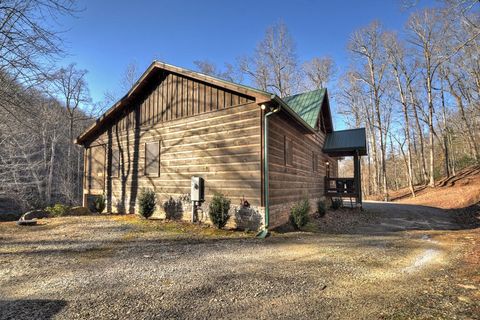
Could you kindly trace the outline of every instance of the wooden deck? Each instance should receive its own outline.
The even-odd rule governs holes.
[[[325,196],[332,198],[350,198],[350,204],[353,208],[353,203],[352,199],[355,198],[355,204],[362,204],[362,201],[360,193],[361,191],[357,186],[358,184],[355,178],[349,177],[329,177],[325,176]]]

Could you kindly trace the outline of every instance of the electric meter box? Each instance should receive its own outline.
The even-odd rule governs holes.
[[[204,180],[202,177],[192,176],[191,179],[191,201],[195,201],[202,202],[204,201]]]

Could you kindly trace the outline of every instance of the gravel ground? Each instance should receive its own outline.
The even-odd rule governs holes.
[[[478,229],[460,230],[443,211],[415,206],[369,203],[364,212],[344,210],[333,212],[309,225],[308,232],[275,233],[265,240],[255,239],[251,233],[224,231],[181,223],[141,220],[136,217],[122,216],[71,217],[41,220],[41,225],[33,227],[19,227],[11,223],[0,223],[0,319],[86,319],[90,318],[115,319],[366,319],[480,319],[480,277],[478,270],[480,251]]]

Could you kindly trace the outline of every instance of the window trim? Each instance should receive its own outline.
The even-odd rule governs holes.
[[[294,163],[293,153],[293,140],[289,137],[286,135],[284,135],[284,165],[287,167],[293,167]],[[287,148],[287,142],[289,142],[289,148]],[[289,151],[288,149],[290,149],[290,153]],[[290,159],[291,161],[288,160]]]
[[[160,164],[161,146],[160,141],[152,141],[148,142],[145,142],[144,145],[144,176],[153,177],[159,177],[160,175]],[[153,173],[148,173],[147,170],[147,145],[150,144],[157,144],[158,146],[158,165],[157,172]]]

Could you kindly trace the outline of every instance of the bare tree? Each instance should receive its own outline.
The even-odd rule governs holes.
[[[239,63],[240,69],[246,76],[250,77],[253,83],[262,90],[271,91],[282,97],[288,96],[297,92],[299,83],[299,73],[294,41],[287,29],[286,24],[279,23],[267,28],[264,39],[258,44],[253,56],[241,58]]]
[[[3,90],[11,90],[16,98],[4,109],[0,109],[0,165],[0,194],[14,200],[20,209],[48,206],[54,202],[62,202],[69,201],[69,197],[65,192],[64,183],[65,179],[63,174],[68,165],[66,154],[67,146],[71,143],[68,139],[68,130],[67,112],[60,102],[47,96],[42,92],[36,90],[22,88],[21,84],[13,81]],[[21,117],[17,117],[5,110],[12,109],[20,110]],[[76,131],[82,130],[83,128],[75,128]]]
[[[77,122],[83,122],[90,119],[79,109],[91,101],[87,84],[85,78],[88,71],[77,69],[75,64],[71,64],[57,71],[53,76],[52,82],[56,96],[63,102],[67,113],[68,133],[69,142],[67,146],[67,152],[66,157],[67,161],[66,176],[66,191],[69,196],[71,202],[78,200],[79,190],[81,184],[80,173],[75,171],[75,164],[81,156],[81,151],[74,144],[74,139],[81,132],[75,132]],[[75,154],[72,153],[75,147]]]
[[[232,82],[239,83],[243,82],[242,81],[241,73],[240,75],[236,70],[234,65],[229,63],[225,63],[225,66],[223,70],[219,69],[216,64],[207,60],[195,60],[194,62],[199,72]]]
[[[384,126],[381,103],[381,97],[384,90],[384,81],[385,71],[387,67],[387,62],[382,41],[382,32],[379,22],[374,22],[368,26],[354,33],[349,44],[349,49],[356,57],[360,58],[364,72],[357,73],[358,80],[363,82],[369,87],[373,105],[374,118],[376,123],[376,129],[378,130],[380,147],[380,164],[382,176],[382,187],[385,200],[388,200],[387,172],[386,167],[386,150],[385,137],[387,132]]]
[[[452,40],[451,36],[453,19],[449,15],[447,10],[439,9],[427,9],[414,13],[410,16],[407,26],[410,35],[409,42],[418,50],[423,71],[423,76],[427,97],[428,112],[427,116],[429,131],[430,167],[429,185],[433,187],[435,185],[434,172],[435,155],[434,144],[434,118],[435,108],[434,103],[433,88],[437,72],[441,66],[471,42],[475,40],[480,34],[480,30],[467,38],[458,43]]]
[[[61,43],[61,38],[58,31],[54,30],[56,18],[62,15],[72,15],[75,11],[74,0],[33,0],[29,1],[13,0],[2,0],[0,4],[0,73],[9,75],[15,81],[25,84],[25,86],[30,87],[45,79],[45,70],[49,68],[56,57],[62,54]],[[0,100],[5,98],[6,92],[0,86]],[[6,103],[2,103],[0,107],[5,108]]]
[[[368,91],[365,87],[363,82],[358,81],[358,71],[351,70],[341,78],[338,98],[339,106],[339,113],[345,116],[348,124],[349,126],[356,127],[364,126],[366,128],[368,148],[370,151],[367,157],[367,173],[362,176],[366,179],[367,188],[363,188],[367,195],[379,192],[380,179],[377,139],[378,135],[375,126],[375,115],[371,109],[371,100]],[[348,121],[350,119],[354,120],[351,122]]]
[[[122,94],[126,94],[135,84],[139,78],[141,74],[139,70],[139,68],[136,62],[132,62],[127,65],[127,66],[124,72],[123,73],[120,83],[120,88],[122,92]]]
[[[407,171],[408,183],[412,196],[415,197],[415,193],[413,177],[414,176],[413,171],[412,148],[410,133],[410,128],[409,109],[406,88],[412,80],[411,73],[408,72],[405,60],[404,48],[399,43],[396,35],[389,33],[391,34],[385,34],[384,39],[386,50],[390,64],[392,70],[396,81],[404,118],[405,130],[405,135],[407,147]],[[399,144],[403,153],[403,145]],[[402,78],[404,74],[406,78]]]
[[[332,58],[328,57],[315,57],[310,60],[305,62],[303,65],[303,72],[306,79],[305,80],[306,84],[305,85],[307,89],[317,89],[326,88],[327,84],[332,80],[334,75],[336,71],[336,67],[334,62]]]

